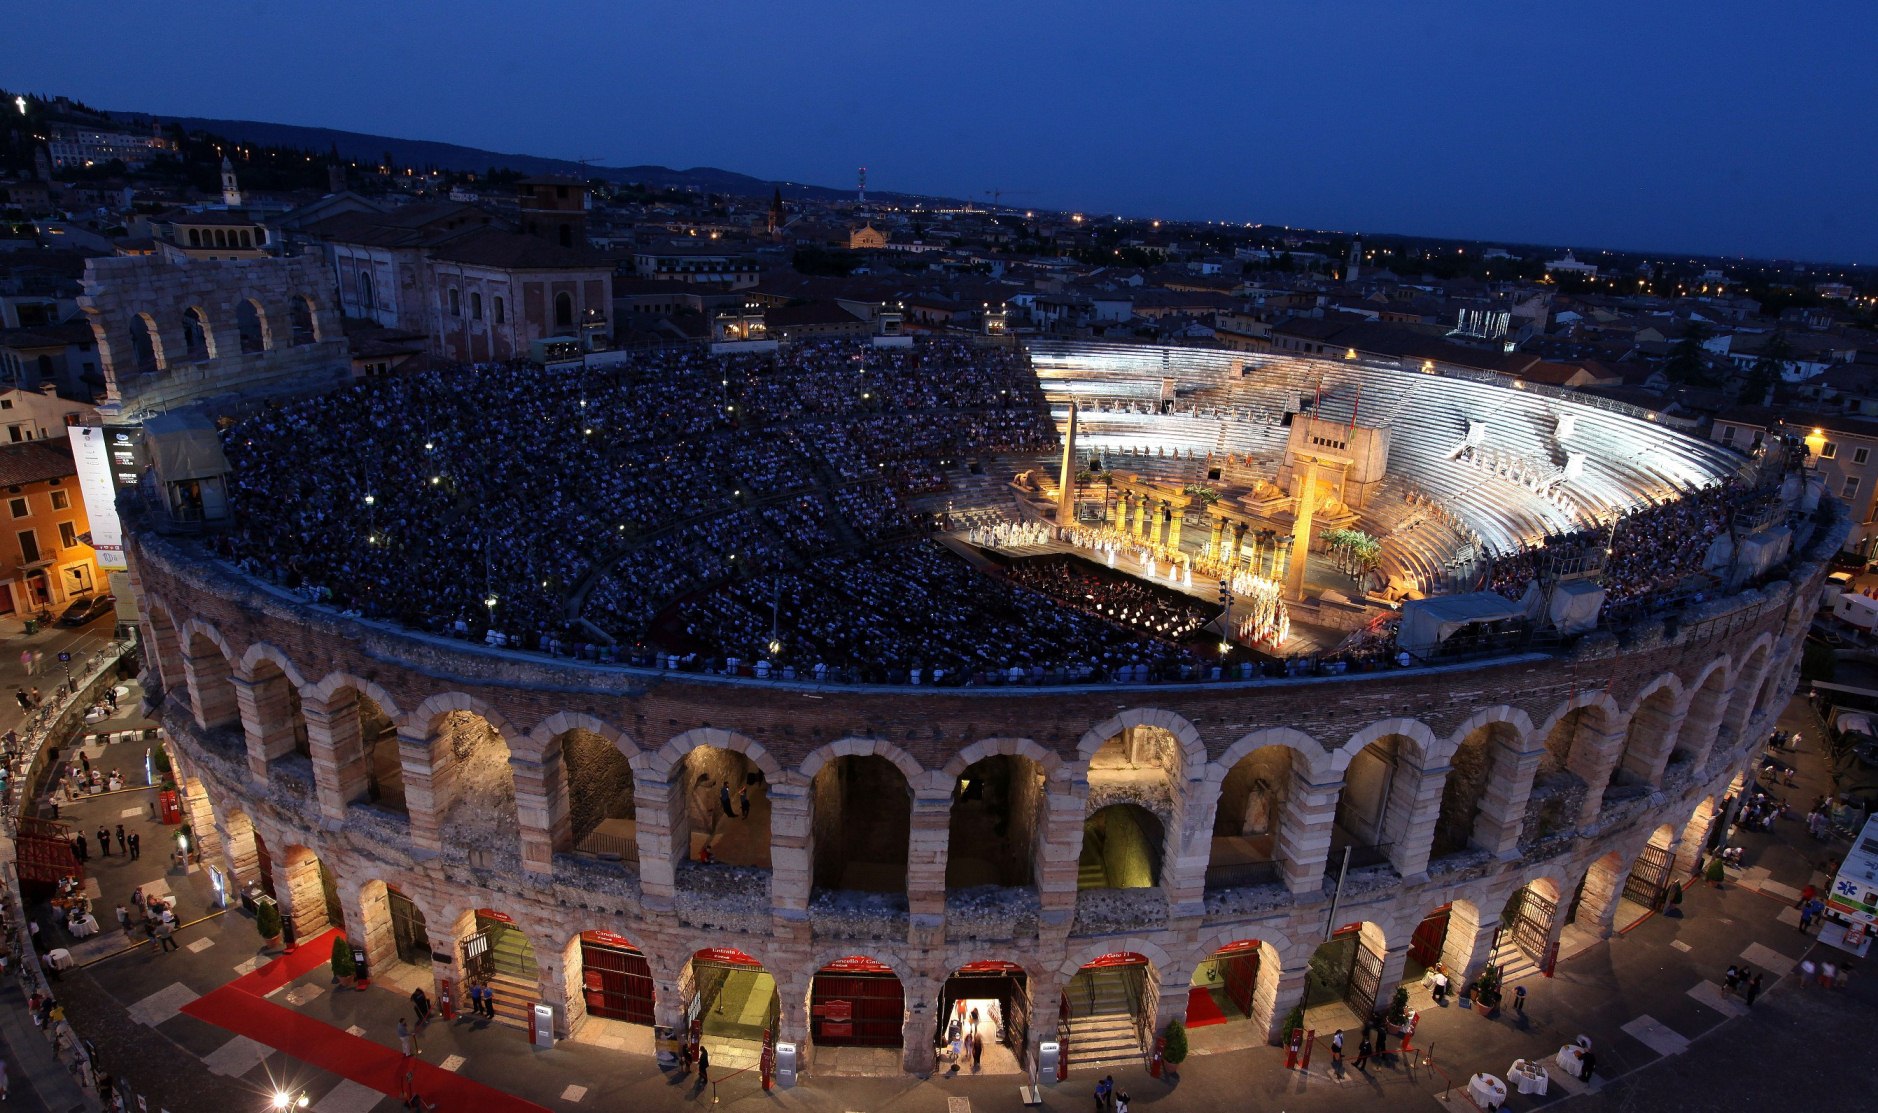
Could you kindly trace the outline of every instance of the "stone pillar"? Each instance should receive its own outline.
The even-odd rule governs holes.
[[[1152,500],[1145,496],[1136,499],[1135,522],[1135,534],[1138,540],[1151,541],[1150,533],[1153,514]]]
[[[525,873],[544,878],[553,877],[553,853],[571,840],[565,803],[565,770],[560,752],[554,751],[537,763],[512,756],[509,763],[514,783],[522,867]],[[559,829],[554,825],[555,797],[561,800]]]
[[[307,723],[308,739],[317,797],[322,816],[333,823],[341,821],[349,804],[367,796],[367,771],[362,749],[361,728],[356,695],[347,689],[328,702],[304,701],[301,709]]]
[[[1284,884],[1291,893],[1298,896],[1319,895],[1323,893],[1338,798],[1343,788],[1341,777],[1322,784],[1313,783],[1302,763],[1294,763],[1290,788],[1279,821],[1274,849],[1282,867]]]
[[[197,724],[205,730],[238,724],[241,716],[234,687],[230,683],[229,665],[218,648],[204,639],[199,639],[184,652],[186,684]]]
[[[1499,928],[1497,919],[1481,913],[1472,904],[1461,902],[1450,907],[1447,931],[1440,959],[1447,970],[1451,990],[1458,990],[1491,960],[1493,943]]]
[[[1676,747],[1688,754],[1690,769],[1700,769],[1705,765],[1717,742],[1721,728],[1724,711],[1723,700],[1705,698],[1702,692],[1698,691],[1685,716],[1677,737]]]
[[[221,840],[211,804],[202,782],[196,777],[185,777],[181,782],[185,787],[183,799],[186,824],[196,842],[191,851],[198,861],[209,862],[220,856]]]
[[[1608,938],[1613,932],[1614,916],[1628,872],[1624,866],[1610,868],[1594,865],[1587,873],[1574,924],[1600,938]]]
[[[1573,742],[1569,768],[1588,785],[1577,825],[1584,828],[1595,824],[1602,809],[1603,797],[1615,771],[1618,755],[1622,747],[1624,732],[1614,724],[1601,728],[1592,725],[1594,718],[1589,716],[1580,722],[1577,736]]]
[[[302,944],[329,926],[324,889],[320,877],[320,865],[316,857],[309,852],[277,868],[274,889],[284,922],[292,925],[294,940]]]
[[[1308,965],[1301,964],[1283,970],[1270,981],[1270,1011],[1264,1015],[1268,1044],[1281,1044],[1284,1036],[1283,1025],[1286,1015],[1303,1001],[1307,985]],[[1255,1015],[1266,1001],[1266,979],[1261,975],[1254,997]]]
[[[684,1028],[687,1004],[683,988],[678,980],[655,977],[654,1021],[657,1025],[680,1031]]]
[[[442,851],[441,825],[455,771],[447,761],[441,765],[435,763],[436,751],[448,746],[435,746],[433,732],[410,733],[406,727],[399,727],[398,744],[409,821],[410,837],[414,847],[435,852]]]
[[[1535,777],[1545,753],[1542,739],[1535,739],[1539,749],[1524,750],[1527,740],[1511,737],[1492,740],[1488,780],[1483,790],[1473,831],[1474,844],[1499,857],[1508,858],[1516,856]]]
[[[945,879],[947,862],[951,797],[950,783],[943,787],[925,787],[915,790],[911,808],[907,866],[907,895],[913,928],[936,927],[944,921],[946,892]]]
[[[246,741],[250,776],[256,785],[266,785],[270,763],[294,752],[296,736],[291,719],[291,703],[287,689],[290,682],[280,673],[270,673],[263,678],[252,680],[232,676],[231,681]]]
[[[1697,860],[1701,857],[1709,838],[1715,815],[1715,805],[1705,801],[1697,807],[1686,825],[1678,842],[1672,869],[1672,876],[1689,876],[1694,874]]]
[[[647,912],[670,912],[675,896],[676,864],[689,854],[689,842],[685,800],[678,786],[683,777],[683,762],[671,772],[677,775],[676,780],[659,780],[649,773],[635,772],[633,785],[641,900]]]
[[[905,1006],[903,1016],[903,1071],[926,1077],[936,1070],[936,1050],[934,1044],[935,1019],[933,1012],[939,998],[939,987],[932,979],[922,977],[903,981],[902,988]]]
[[[1204,557],[1223,563],[1222,545],[1226,522],[1222,517],[1213,517],[1210,522],[1210,534],[1203,552]]]
[[[257,848],[251,823],[245,813],[225,813],[225,818],[215,825],[219,835],[223,858],[230,878],[236,887],[259,878],[260,874]]]
[[[1388,946],[1382,951],[1383,959],[1377,998],[1377,1008],[1386,1012],[1395,991],[1404,981],[1406,965],[1410,948],[1410,941],[1406,939]]]
[[[1089,788],[1086,779],[1079,774],[1063,770],[1051,776],[1045,786],[1034,870],[1040,897],[1041,917],[1044,923],[1067,926],[1073,918],[1077,901],[1078,867]]]
[[[813,840],[811,831],[809,786],[805,784],[770,782],[768,793],[771,809],[771,906],[773,915],[781,919],[802,922],[806,921],[813,880]],[[943,881],[941,877],[940,907],[943,911]],[[796,1031],[807,1033],[806,1021]],[[790,1007],[785,1000],[785,1012]]]
[[[1452,767],[1445,763],[1419,767],[1399,754],[1396,773],[1389,790],[1385,816],[1385,836],[1390,842],[1389,855],[1392,864],[1404,880],[1418,879],[1426,874],[1446,782]]]
[[[549,1006],[553,1010],[555,1037],[564,1039],[571,1031],[569,978],[567,968],[567,952],[552,941],[530,937],[534,946],[538,970],[538,1003]],[[584,1012],[584,1001],[581,1008]]]
[[[383,883],[373,881],[359,887],[342,888],[340,897],[345,916],[348,938],[354,947],[365,949],[369,971],[374,972],[396,960],[396,947],[392,929],[388,901],[388,891]]]
[[[1205,914],[1204,892],[1206,871],[1210,863],[1212,822],[1217,800],[1217,786],[1207,786],[1203,766],[1182,786],[1176,783],[1176,794],[1184,793],[1184,799],[1177,796],[1174,807],[1179,829],[1168,832],[1168,852],[1164,857],[1162,888],[1167,897],[1171,915],[1200,917]],[[1211,800],[1201,803],[1210,794]]]
[[[1183,526],[1183,512],[1178,509],[1172,509],[1167,529],[1166,545],[1170,551],[1178,551],[1180,547],[1182,526]]]
[[[1664,769],[1676,741],[1680,720],[1664,700],[1653,697],[1643,702],[1629,723],[1619,769],[1654,787],[1660,785]]]
[[[1063,982],[1052,972],[1047,975],[1026,977],[1030,1019],[1025,1047],[1017,1050],[1022,1068],[1028,1073],[1039,1055],[1041,1043],[1057,1040]]]

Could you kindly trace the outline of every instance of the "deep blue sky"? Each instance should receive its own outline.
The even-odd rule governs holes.
[[[1878,263],[1878,6],[1864,2],[1457,2],[1021,3],[612,2],[354,0],[145,3],[116,5],[17,4],[0,39],[0,82],[113,108],[324,126],[619,164],[712,165],[763,176],[845,186],[865,164],[872,187],[976,197],[1000,187],[1009,203],[1165,216],[1566,244]]]

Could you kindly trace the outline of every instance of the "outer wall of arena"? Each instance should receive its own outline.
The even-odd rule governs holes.
[[[1382,998],[1433,950],[1452,972],[1478,972],[1500,928],[1533,936],[1534,924],[1499,922],[1522,890],[1556,907],[1531,943],[1556,942],[1568,928],[1608,936],[1634,866],[1648,862],[1690,868],[1794,687],[1802,642],[1839,529],[1826,535],[1789,579],[1696,606],[1621,643],[1600,631],[1563,657],[1533,655],[1472,665],[1295,681],[1048,689],[820,688],[576,665],[415,635],[317,610],[146,534],[133,539],[150,686],[182,767],[205,858],[242,883],[264,873],[301,935],[339,918],[376,965],[406,958],[413,918],[426,925],[433,977],[463,984],[466,936],[501,920],[527,939],[520,977],[565,1036],[587,1022],[590,1003],[680,1027],[713,955],[758,961],[777,983],[774,1035],[809,1049],[855,1029],[811,1008],[816,971],[897,979],[905,1069],[932,1070],[937,1015],[960,969],[1021,971],[1030,1011],[1026,1052],[1054,1036],[1065,992],[1087,964],[1128,954],[1143,1035],[1186,1015],[1189,979],[1222,948],[1259,961],[1238,966],[1249,1041],[1274,1038],[1286,1012],[1305,995],[1344,844],[1356,854],[1338,909]],[[1096,812],[1122,806],[1161,835],[1151,880],[1128,888],[1088,880],[1083,842]],[[1018,820],[966,889],[948,890],[949,848],[974,826],[954,819],[992,758]],[[625,986],[583,962],[582,932],[604,932],[645,956]],[[1217,835],[1260,823],[1268,834],[1263,862],[1237,873],[1214,862]],[[769,834],[717,866],[694,861],[700,836],[766,820]],[[572,853],[604,817],[631,817],[631,835],[602,855]],[[845,827],[879,821],[895,851],[866,862]],[[723,782],[757,794],[752,820],[718,820]],[[887,892],[887,903],[841,899],[857,887]],[[378,785],[396,783],[403,807],[388,807]],[[1440,911],[1447,927],[1430,942],[1426,923]]]

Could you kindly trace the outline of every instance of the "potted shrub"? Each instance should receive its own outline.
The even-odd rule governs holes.
[[[283,930],[283,922],[276,902],[270,899],[262,901],[257,905],[255,922],[257,932],[264,942],[265,946],[270,948],[279,946]]]
[[[1176,1019],[1169,1022],[1164,1034],[1163,1058],[1168,1067],[1177,1068],[1189,1054],[1189,1044],[1188,1037],[1183,1021]]]
[[[1477,1010],[1490,1017],[1497,1014],[1501,998],[1501,972],[1497,966],[1489,964],[1483,971],[1474,988],[1474,999]]]
[[[1711,887],[1721,888],[1725,877],[1724,865],[1720,857],[1716,856],[1709,861],[1705,874],[1705,879]]]
[[[1408,1011],[1409,993],[1406,987],[1397,987],[1386,1015],[1386,1019],[1395,1035],[1400,1036],[1405,1032],[1408,1022]]]
[[[353,988],[356,975],[356,968],[349,940],[342,936],[335,936],[332,949],[331,966],[334,982],[343,984],[344,988]]]
[[[1304,1020],[1304,1012],[1302,1003],[1296,1005],[1286,1014],[1279,1033],[1279,1043],[1281,1047],[1292,1031],[1302,1028]]]

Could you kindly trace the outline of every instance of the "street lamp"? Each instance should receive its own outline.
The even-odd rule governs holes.
[[[282,1111],[292,1108],[306,1108],[310,1103],[310,1098],[304,1090],[295,1095],[283,1090],[277,1090],[272,1097],[271,1108]]]

